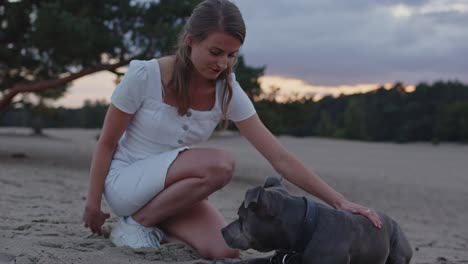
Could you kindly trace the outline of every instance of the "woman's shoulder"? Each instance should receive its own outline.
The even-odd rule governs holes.
[[[160,65],[160,67],[172,67],[173,69],[175,62],[175,56],[173,55],[168,55],[170,56],[166,56],[158,58],[157,59],[157,60]]]
[[[174,71],[175,61],[175,56],[165,56],[157,59],[158,64],[161,77],[163,84],[167,85],[172,77],[173,71]]]
[[[134,59],[128,64],[128,68],[125,74],[130,79],[141,82],[148,82],[152,80],[150,77],[160,73],[163,78],[163,72],[160,72],[166,67],[162,66],[159,70],[161,62],[158,63],[159,59],[141,60]],[[161,64],[165,64],[168,62],[164,62]],[[159,76],[156,78],[159,79]]]

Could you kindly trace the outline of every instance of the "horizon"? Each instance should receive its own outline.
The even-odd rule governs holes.
[[[332,86],[306,84],[304,80],[284,77],[282,76],[261,76],[259,80],[263,94],[267,95],[272,92],[274,88],[280,88],[275,99],[279,102],[284,102],[291,98],[305,98],[310,97],[316,101],[321,99],[326,96],[331,96],[336,97],[340,95],[347,95],[359,93],[366,93],[382,87],[389,89],[398,81],[391,83],[385,83],[342,85]],[[107,103],[110,103],[110,98],[116,86],[115,81],[115,75],[109,72],[99,72],[79,79],[72,83],[70,87],[67,91],[64,96],[52,102],[51,105],[55,107],[76,108],[81,108],[86,100],[94,101],[103,100]],[[415,84],[404,84],[408,92],[414,91]]]

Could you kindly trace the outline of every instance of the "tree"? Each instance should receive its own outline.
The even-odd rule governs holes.
[[[317,126],[318,128],[318,135],[322,137],[333,137],[336,132],[337,129],[333,122],[332,118],[330,116],[326,111],[322,111],[321,113],[320,111],[320,120]]]
[[[176,41],[177,36],[198,0],[172,1],[168,0],[154,1],[122,1],[118,0],[96,1],[66,0],[23,0],[18,2],[0,1],[0,111],[5,111],[18,94],[32,92],[43,98],[58,98],[63,94],[70,82],[86,75],[107,69],[119,76],[116,69],[127,64],[133,59],[157,57],[171,52]]]
[[[439,141],[455,141],[468,142],[468,102],[464,102],[458,101],[445,105],[441,107],[437,114],[437,120],[435,132],[435,136],[434,140]]]
[[[363,103],[357,99],[350,99],[347,104],[346,109],[344,113],[344,129],[345,137],[351,139],[367,140],[366,114],[363,107]]]
[[[263,75],[265,70],[265,66],[256,68],[246,65],[245,60],[243,56],[239,56],[235,70],[236,74],[236,78],[240,85],[247,94],[252,101],[262,93],[262,91],[258,79]]]

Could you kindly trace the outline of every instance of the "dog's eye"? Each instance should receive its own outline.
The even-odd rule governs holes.
[[[248,208],[252,211],[255,212],[258,210],[258,205],[255,203],[251,203],[253,204],[250,204]]]
[[[275,218],[274,215],[265,208],[262,208],[257,211],[256,212],[257,217],[258,217],[262,219],[270,221],[271,220]]]

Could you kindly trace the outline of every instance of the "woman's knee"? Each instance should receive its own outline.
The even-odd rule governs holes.
[[[220,189],[230,182],[234,174],[235,165],[235,161],[233,157],[230,153],[222,150],[216,150],[216,151],[210,160],[209,163],[206,175],[204,175],[204,178],[213,189],[216,190]]]

